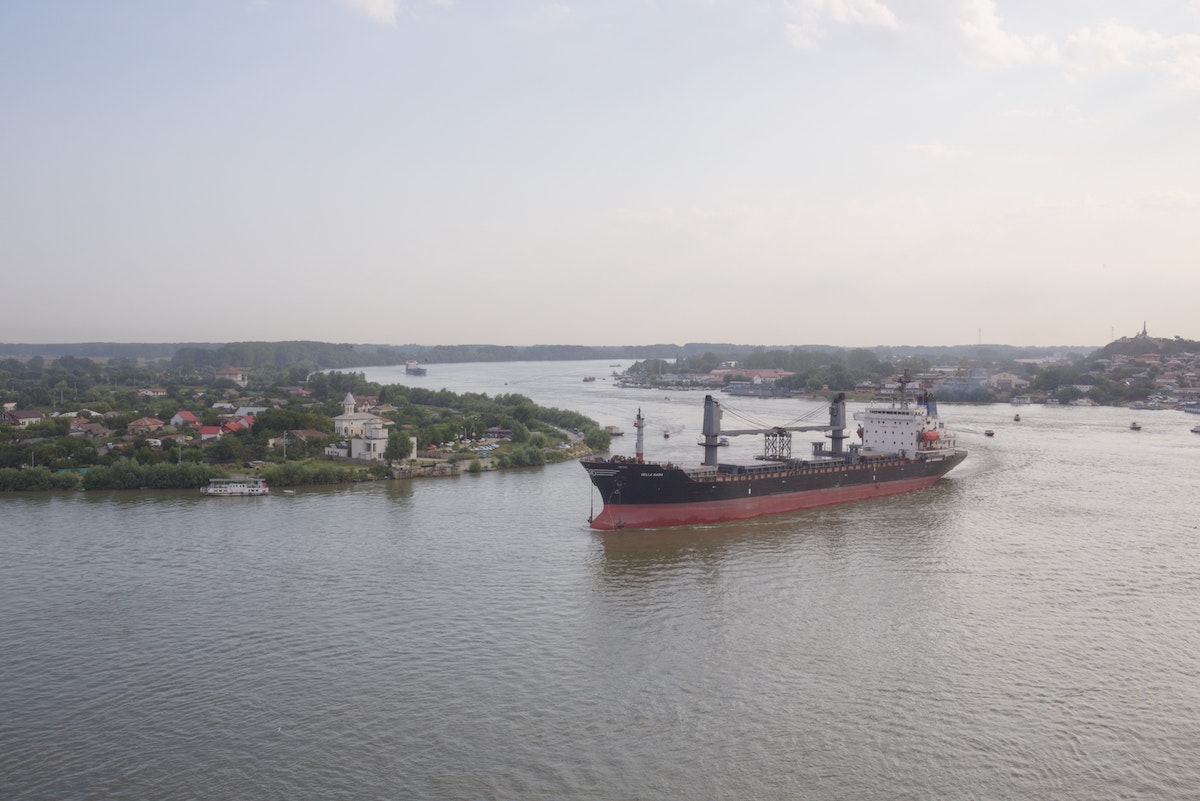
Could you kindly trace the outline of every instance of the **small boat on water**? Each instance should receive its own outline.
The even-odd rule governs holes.
[[[620,427],[613,425],[607,425],[604,430],[611,436],[621,436],[625,433],[623,431]]]
[[[1194,426],[1189,430],[1193,433],[1195,433],[1200,434],[1200,424],[1199,424],[1195,426]]]
[[[1130,424],[1130,430],[1141,430],[1141,425],[1137,422],[1135,421]]]
[[[1020,422],[1021,418],[1020,414],[1016,414],[1013,418],[1015,422]]]
[[[984,431],[984,435],[988,437],[993,437],[995,434],[994,430],[989,429]]]
[[[269,489],[264,479],[257,477],[243,478],[211,478],[208,487],[202,487],[200,491],[203,496],[264,496],[269,494]]]

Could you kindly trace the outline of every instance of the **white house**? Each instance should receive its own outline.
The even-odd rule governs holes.
[[[20,428],[24,428],[47,419],[46,415],[39,410],[31,409],[14,409],[6,412],[2,415],[2,422]]]
[[[200,422],[193,412],[186,410],[180,410],[170,419],[169,424],[177,428],[184,427],[193,427],[198,426]]]
[[[245,371],[240,368],[222,368],[215,371],[215,378],[219,380],[223,379],[231,381],[239,386],[245,387],[248,382]]]
[[[384,453],[388,443],[389,431],[382,425],[369,424],[363,429],[362,436],[354,437],[349,440],[350,458],[365,459],[375,461],[381,461],[385,460]]]

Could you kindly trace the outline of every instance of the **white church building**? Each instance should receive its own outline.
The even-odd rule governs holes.
[[[344,443],[331,445],[324,450],[327,455],[375,461],[383,461],[389,435],[387,427],[391,425],[391,421],[369,412],[355,412],[356,403],[352,394],[348,392],[343,402],[343,413],[333,418],[335,434],[346,439]]]

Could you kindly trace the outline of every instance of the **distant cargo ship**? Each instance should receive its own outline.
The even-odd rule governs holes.
[[[419,362],[416,360],[407,360],[405,367],[405,371],[407,375],[422,376],[427,374],[426,368],[419,366]]]
[[[717,523],[908,492],[929,487],[966,458],[968,452],[955,446],[955,438],[938,418],[935,400],[927,395],[907,402],[902,385],[899,401],[890,405],[875,405],[855,414],[861,442],[847,445],[845,397],[840,393],[829,407],[830,424],[722,431],[722,406],[710,395],[705,397],[702,445],[705,452],[703,465],[691,468],[645,461],[643,453],[643,420],[640,410],[634,423],[637,433],[635,457],[588,457],[580,461],[600,495],[604,508],[588,520],[593,528],[605,530]],[[721,464],[717,459],[723,436],[764,434],[764,450],[759,464]],[[813,442],[811,455],[797,459],[790,454],[792,431],[828,431],[829,447],[823,442]]]

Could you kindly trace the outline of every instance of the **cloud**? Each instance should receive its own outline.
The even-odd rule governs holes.
[[[1114,20],[1109,20],[1095,27],[1087,27],[1068,37],[1063,49],[1068,77],[1076,79],[1089,74],[1118,70],[1143,69],[1162,74],[1191,89],[1200,90],[1200,35],[1192,34],[1166,35],[1151,31],[1141,31]]]
[[[971,57],[986,64],[1001,66],[1039,62],[1052,63],[1058,61],[1058,54],[1053,45],[1048,45],[1043,37],[1025,38],[1004,31],[993,0],[966,0],[960,8],[957,26]]]
[[[402,11],[410,15],[418,14],[423,8],[450,8],[454,6],[455,0],[419,0],[415,2],[406,2],[402,0],[341,0],[350,8],[379,23],[392,26],[396,25],[398,17]]]
[[[377,22],[395,26],[399,10],[398,0],[343,0],[348,6]]]
[[[822,4],[827,10],[830,18],[835,22],[846,24],[874,26],[892,29],[898,28],[898,22],[896,17],[889,7],[875,0],[825,0]]]
[[[1192,34],[1165,35],[1154,31],[1140,30],[1112,19],[1095,26],[1083,27],[1058,44],[1049,41],[1043,36],[1023,37],[1005,30],[994,0],[964,0],[959,9],[956,25],[969,57],[976,62],[999,67],[1033,64],[1053,65],[1061,69],[1069,80],[1079,80],[1088,76],[1117,71],[1142,70],[1160,74],[1187,88],[1200,91],[1200,35]]]
[[[888,6],[878,0],[794,0],[784,3],[792,19],[786,24],[786,35],[791,45],[803,49],[811,49],[825,36],[826,26],[830,23],[898,29],[899,23],[896,16]]]

